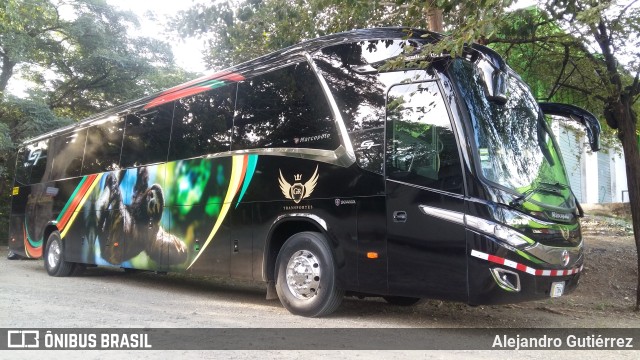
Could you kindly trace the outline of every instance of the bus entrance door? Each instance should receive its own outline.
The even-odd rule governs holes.
[[[386,194],[387,198],[388,280],[390,294],[403,296],[466,299],[466,282],[467,276],[465,231],[463,222],[464,204],[462,174],[458,149],[447,109],[436,81],[394,85],[388,91],[386,131]]]

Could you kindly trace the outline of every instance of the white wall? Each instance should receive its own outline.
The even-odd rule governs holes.
[[[624,158],[622,152],[618,153],[614,153],[612,157],[613,161],[612,168],[612,193],[613,202],[629,202],[629,198],[626,174],[626,170]]]
[[[576,189],[577,183],[573,182],[572,187],[581,202],[586,203],[599,203],[601,198],[600,189],[609,187],[598,183],[603,180],[603,176],[599,176],[598,167],[598,154],[591,151],[585,134],[580,126],[569,123],[554,121],[552,125],[552,129],[560,147],[565,164],[570,163],[572,167],[580,166],[581,182],[580,189]],[[610,196],[611,202],[628,202],[626,174],[624,159],[622,153],[613,148],[607,148],[607,155],[610,160],[610,183],[611,192]],[[578,141],[567,141],[567,132],[574,132],[577,136]],[[570,146],[578,146],[581,148],[578,152],[576,148],[567,148]],[[576,156],[579,156],[579,165],[576,164]],[[567,169],[569,172],[577,170],[575,169]]]

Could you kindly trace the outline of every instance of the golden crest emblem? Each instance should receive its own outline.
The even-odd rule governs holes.
[[[294,177],[295,183],[291,184],[286,181],[281,171],[280,172],[279,182],[280,188],[285,198],[293,200],[297,205],[301,200],[309,197],[316,187],[319,176],[318,173],[318,165],[315,171],[310,180],[303,184],[300,182],[302,179],[302,175],[297,173]]]

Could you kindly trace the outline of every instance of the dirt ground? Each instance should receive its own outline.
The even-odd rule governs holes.
[[[637,280],[638,275],[636,250],[631,225],[628,221],[602,216],[587,216],[581,221],[585,244],[586,258],[578,289],[569,295],[559,298],[509,305],[472,307],[465,304],[428,300],[413,308],[402,308],[390,307],[388,311],[399,312],[413,311],[416,316],[416,325],[427,327],[480,327],[547,328],[564,327],[568,328],[611,327],[640,327],[640,313],[634,312]]]
[[[578,290],[560,298],[510,305],[473,307],[459,303],[428,300],[411,307],[392,306],[377,298],[360,299],[347,297],[336,313],[324,318],[312,319],[291,315],[275,300],[265,300],[266,285],[221,279],[173,274],[162,276],[151,273],[126,274],[122,270],[102,267],[89,269],[79,276],[64,278],[51,278],[44,269],[42,260],[9,261],[5,257],[7,247],[0,247],[0,328],[240,328],[567,328],[640,328],[640,314],[633,311],[637,275],[635,247],[629,224],[618,220],[596,216],[583,219],[586,253],[586,263]],[[314,356],[348,359],[379,358],[383,359],[418,358],[455,359],[478,358],[482,359],[511,358],[540,360],[559,357],[566,359],[638,359],[638,351],[569,351],[563,350],[455,351],[326,351],[314,349]],[[199,359],[228,358],[299,359],[301,351],[105,351],[70,351],[0,351],[0,358],[31,359],[35,356],[44,359],[117,359],[125,357],[148,359],[172,357]]]
[[[587,216],[581,221],[584,238],[586,255],[585,266],[577,290],[571,294],[560,298],[511,305],[471,307],[465,305],[435,301],[427,301],[423,306],[424,312],[435,318],[448,319],[458,326],[509,327],[533,328],[542,327],[640,327],[640,314],[633,311],[634,306],[638,273],[636,251],[631,224],[624,220],[601,216]],[[475,321],[478,317],[482,318],[481,324]]]
[[[93,327],[91,319],[99,319],[101,326],[158,327],[305,327],[310,324],[308,319],[290,315],[277,301],[264,300],[266,286],[259,284],[176,274],[161,276],[150,273],[127,275],[119,269],[101,268],[88,269],[82,276],[67,278],[50,278],[45,272],[42,261],[9,261],[2,257],[0,265],[0,327],[18,326]],[[411,307],[390,306],[378,298],[359,299],[347,298],[333,316],[312,320],[314,325],[325,327],[454,327],[543,328],[640,327],[640,314],[633,311],[637,274],[635,247],[629,222],[598,216],[592,216],[582,219],[586,251],[586,263],[578,289],[571,294],[558,298],[512,305],[471,307],[465,304],[432,300],[428,300]],[[52,307],[65,314],[48,321]],[[70,311],[64,307],[75,307],[80,311]],[[90,318],[83,312],[83,308],[91,313]],[[6,255],[6,247],[0,247],[1,252]],[[79,294],[71,299],[65,294]],[[138,311],[141,307],[145,307],[146,314]]]

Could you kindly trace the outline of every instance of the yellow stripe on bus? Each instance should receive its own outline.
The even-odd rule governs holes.
[[[103,174],[98,174],[89,188],[76,208],[74,212],[64,228],[61,233],[61,238],[64,238],[74,222],[78,214],[82,208],[84,204],[89,197],[95,187],[100,181]]]
[[[228,189],[221,210],[214,226],[206,241],[196,256],[187,268],[188,269],[193,265],[204,251],[215,235],[225,218],[228,211],[232,204],[232,201],[235,196],[243,177],[242,171],[245,157],[244,155],[236,155],[233,156],[231,176]]]

